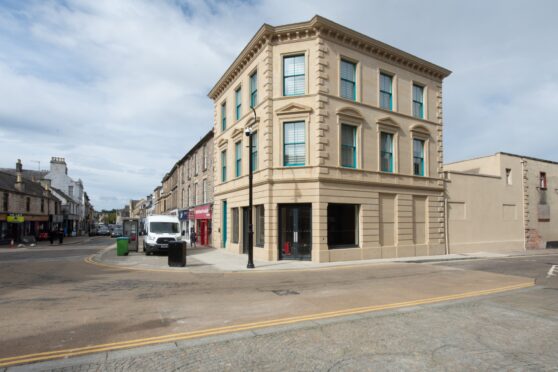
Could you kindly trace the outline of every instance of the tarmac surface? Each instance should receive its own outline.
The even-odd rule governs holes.
[[[146,339],[280,319],[297,318],[296,322],[257,327],[253,329],[158,343],[140,348],[102,352],[81,357],[29,365],[20,368],[52,369],[65,366],[70,370],[152,370],[155,365],[162,369],[284,369],[359,369],[364,366],[387,366],[396,359],[402,369],[446,368],[456,362],[448,353],[480,353],[480,336],[489,340],[495,335],[500,349],[484,355],[477,366],[503,365],[506,353],[517,353],[514,348],[521,344],[528,354],[521,359],[537,367],[556,366],[556,354],[541,359],[537,356],[556,350],[556,339],[558,298],[554,276],[546,277],[558,255],[429,263],[393,263],[333,267],[317,270],[298,270],[243,272],[144,271],[87,264],[83,259],[113,243],[109,238],[97,238],[63,253],[60,248],[48,247],[50,253],[33,250],[0,254],[0,312],[11,315],[0,319],[3,335],[0,340],[0,365],[21,364],[25,359],[5,359],[40,352],[53,352],[96,345]],[[530,283],[537,281],[538,287],[485,297],[435,304],[419,301]],[[441,347],[435,354],[447,362],[428,364],[425,355]],[[339,315],[305,320],[300,317],[338,311]],[[504,342],[511,328],[521,336],[516,343]],[[408,303],[404,306],[382,310],[382,305]],[[349,314],[346,309],[376,309]]]

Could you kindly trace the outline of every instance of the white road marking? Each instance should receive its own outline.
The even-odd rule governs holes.
[[[552,265],[552,266],[549,270],[547,274],[547,278],[550,278],[552,276],[556,276],[555,271],[557,267],[557,265]]]

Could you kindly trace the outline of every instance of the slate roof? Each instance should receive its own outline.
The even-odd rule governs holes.
[[[34,170],[24,169],[22,173],[23,178],[24,178],[28,179],[32,181],[38,181],[42,179],[48,174],[48,170],[38,171]],[[16,170],[12,168],[0,168],[0,172],[3,172],[11,174],[15,176],[16,172]]]
[[[24,192],[18,191],[15,187],[16,179],[16,175],[4,171],[0,171],[0,190],[28,195],[41,197],[45,197],[44,193],[44,189],[38,182],[34,182],[27,178],[23,177],[22,180],[25,187]]]

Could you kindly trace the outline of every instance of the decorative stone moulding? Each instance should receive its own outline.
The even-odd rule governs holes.
[[[264,46],[268,44],[297,41],[315,37],[323,37],[344,43],[365,53],[392,63],[407,67],[419,72],[424,76],[440,80],[450,75],[451,71],[445,69],[362,34],[328,20],[320,16],[315,16],[310,21],[306,22],[274,27],[264,24],[209,93],[209,97],[216,100],[223,92],[258,54]]]

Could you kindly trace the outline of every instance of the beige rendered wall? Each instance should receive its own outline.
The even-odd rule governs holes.
[[[469,174],[452,171],[447,171],[447,180],[446,189],[448,200],[448,240],[450,253],[462,253],[484,251],[499,252],[524,250],[523,233],[523,218],[521,165],[519,161],[500,161],[499,157],[495,156],[485,160],[492,165],[497,162],[505,176],[505,168],[510,168],[512,172],[512,183],[508,185],[505,177],[490,175]]]
[[[480,174],[497,176],[501,176],[500,158],[499,154],[498,154],[488,156],[465,160],[447,164],[444,165],[444,169],[448,171],[455,171],[473,174]]]

